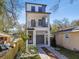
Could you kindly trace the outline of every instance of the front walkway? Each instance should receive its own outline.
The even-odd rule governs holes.
[[[49,58],[49,57],[41,47],[44,47],[46,48],[53,54],[57,57],[57,59],[69,59],[63,55],[59,53],[59,52],[54,49],[54,48],[45,45],[39,45],[37,47],[38,48],[38,52],[41,58],[41,59],[51,59],[51,58]],[[53,59],[53,58],[52,59]]]

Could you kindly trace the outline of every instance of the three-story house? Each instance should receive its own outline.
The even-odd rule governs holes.
[[[50,13],[48,12],[46,12],[46,6],[48,5],[42,4],[32,3],[26,2],[25,6],[26,4],[26,20],[27,28],[27,32],[29,36],[28,44],[38,45],[42,44],[40,45],[46,45],[50,46],[50,24],[49,20],[50,22],[49,17]]]

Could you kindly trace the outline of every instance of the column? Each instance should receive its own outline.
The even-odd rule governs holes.
[[[46,35],[44,35],[44,43],[46,46]]]
[[[36,46],[36,31],[34,29],[33,34],[33,45]]]
[[[38,27],[38,20],[36,20],[36,27]]]
[[[28,47],[27,49],[28,45],[28,40],[26,40],[26,51],[28,51]],[[28,29],[26,32],[28,36]]]
[[[48,46],[50,46],[50,32],[48,30]]]
[[[48,17],[48,46],[50,46],[50,25],[49,14]]]

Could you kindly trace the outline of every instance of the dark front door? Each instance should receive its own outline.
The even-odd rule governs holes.
[[[36,35],[36,44],[44,44],[44,35]]]

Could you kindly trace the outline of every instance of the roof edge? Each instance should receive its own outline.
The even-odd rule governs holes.
[[[28,4],[32,4],[39,5],[47,6],[47,4],[36,3],[26,2],[24,3]]]

